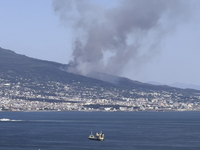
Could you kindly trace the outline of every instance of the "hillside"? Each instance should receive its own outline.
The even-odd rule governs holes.
[[[110,75],[103,73],[96,72],[90,75],[90,77],[70,73],[64,70],[68,66],[63,64],[31,58],[24,55],[20,55],[10,50],[0,48],[0,85],[1,89],[0,96],[0,106],[2,106],[2,110],[53,110],[57,109],[62,110],[127,110],[131,111],[146,110],[177,110],[181,109],[188,110],[199,110],[200,95],[200,91],[189,89],[181,89],[168,86],[153,85],[131,80],[127,78]],[[28,103],[28,107],[24,105]]]
[[[62,71],[63,70],[59,69],[62,65],[62,64],[54,62],[47,61],[31,58],[24,55],[19,55],[12,51],[0,48],[0,77],[11,81],[12,82],[18,82],[19,79],[29,79],[32,81],[44,82],[51,81],[59,82],[64,83],[71,83],[74,81],[78,81],[87,85],[99,85],[103,84],[110,85],[104,82],[79,75],[74,74]]]
[[[131,80],[127,78],[114,76],[99,72],[94,74],[89,77],[84,76],[70,73],[66,71],[61,70],[60,68],[65,65],[59,63],[41,60],[28,57],[24,55],[17,54],[13,51],[0,48],[0,76],[5,79],[11,80],[13,82],[17,82],[19,78],[27,79],[31,79],[33,81],[43,82],[46,81],[52,81],[64,83],[73,83],[73,81],[81,82],[81,83],[92,86],[98,85],[115,87],[127,89],[131,89],[152,90],[161,90],[174,92],[172,91],[176,90],[174,91],[185,92],[193,92],[193,90],[184,90],[167,86],[159,85],[154,85]]]

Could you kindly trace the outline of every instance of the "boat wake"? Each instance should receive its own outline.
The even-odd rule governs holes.
[[[24,121],[22,120],[9,120],[12,121]]]

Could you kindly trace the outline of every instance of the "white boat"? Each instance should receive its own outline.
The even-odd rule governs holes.
[[[91,131],[91,135],[89,137],[90,140],[93,140],[104,141],[104,134],[102,132],[102,130],[100,133],[96,133],[96,136],[93,135]]]
[[[2,118],[1,120],[0,118],[0,121],[11,121],[11,120],[6,118]]]

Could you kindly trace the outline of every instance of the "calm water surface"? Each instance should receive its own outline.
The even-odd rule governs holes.
[[[14,121],[0,121],[0,150],[75,150],[131,150],[200,150],[200,112],[0,112],[0,118],[8,118]],[[103,142],[88,140],[88,137],[92,130],[94,133],[102,130],[105,135],[105,141]]]

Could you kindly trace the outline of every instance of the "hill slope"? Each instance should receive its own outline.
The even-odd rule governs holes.
[[[52,81],[71,84],[75,81],[79,82],[85,85],[94,86],[104,86],[121,88],[126,89],[136,89],[142,91],[148,91],[150,90],[163,91],[171,92],[175,91],[187,93],[189,92],[196,92],[196,90],[185,89],[185,90],[177,88],[167,86],[163,85],[154,85],[131,80],[127,78],[114,76],[115,75],[110,75],[103,73],[99,73],[99,72],[91,75],[91,77],[88,77],[67,72],[60,69],[60,68],[64,65],[59,63],[41,60],[28,57],[24,55],[17,54],[13,51],[0,48],[0,77],[7,79],[8,79],[13,82],[17,82],[19,78],[27,79],[31,79],[33,81],[43,82],[46,81]],[[110,79],[114,79],[112,81],[108,82]]]
[[[109,83],[99,81],[99,80],[94,79],[66,72],[65,72],[60,69],[59,69],[62,65],[62,64],[54,62],[47,61],[31,58],[24,55],[19,55],[12,51],[0,48],[0,77],[10,80],[13,82],[17,82],[19,78],[27,79],[31,79],[33,81],[43,82],[46,81],[52,81],[64,83],[71,83],[74,81],[78,81],[88,85],[92,84],[93,85],[99,85],[104,84],[109,85]]]

